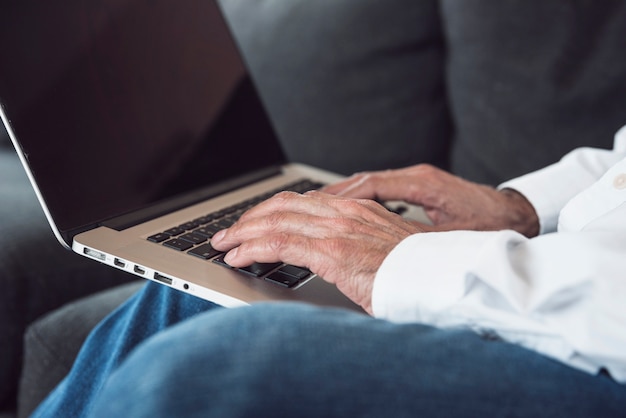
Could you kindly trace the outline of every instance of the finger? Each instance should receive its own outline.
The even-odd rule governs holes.
[[[399,215],[390,211],[390,210],[381,204],[371,199],[363,199],[343,198],[317,191],[306,192],[307,194],[324,202],[323,203],[334,210],[327,210],[327,215],[331,217],[340,217],[349,218],[364,223],[371,223],[380,225],[389,224],[393,227],[402,226],[405,231],[414,231],[415,228],[406,224],[406,220]]]
[[[371,199],[373,200],[378,198],[376,180],[383,174],[378,172],[370,173],[369,172],[356,174],[344,181],[320,189],[320,191],[326,193],[344,197]]]
[[[309,192],[312,193],[320,193],[319,198],[327,198],[326,204],[334,208],[337,216],[346,217],[366,224],[368,223],[378,225],[387,225],[387,228],[398,231],[402,230],[410,233],[421,232],[421,228],[417,230],[413,224],[398,214],[391,211],[380,203],[370,199],[358,199],[348,198],[348,199],[336,197],[318,192]]]
[[[318,191],[334,195],[341,195],[345,190],[350,188],[356,183],[362,181],[363,176],[368,173],[357,173],[345,179],[318,189]]]
[[[306,226],[316,228],[327,227],[319,231],[338,231],[346,233],[367,229],[373,225],[378,226],[386,225],[383,229],[397,234],[422,232],[423,228],[418,228],[399,215],[391,212],[379,203],[369,199],[361,199],[343,198],[317,191],[312,191],[305,194],[311,200],[300,199],[296,196],[289,206],[296,213],[312,215],[312,218],[291,218],[295,226],[299,222],[307,222]],[[271,212],[267,214],[257,212],[241,220],[246,221],[263,218],[269,215],[268,223],[275,216],[274,224],[282,222],[281,217],[287,215],[276,215]],[[303,227],[296,232],[303,233],[309,228]],[[373,233],[376,228],[372,230],[367,232]],[[288,206],[282,206],[284,210]]]
[[[322,218],[318,216],[308,214],[288,212],[272,212],[265,216],[249,218],[244,220],[242,219],[229,228],[218,232],[214,236],[211,240],[211,245],[216,249],[222,251],[226,251],[238,246],[247,241],[275,234],[294,234],[305,235],[316,238],[325,238],[338,228],[333,225],[333,218]]]
[[[398,215],[391,213],[374,202],[349,200],[344,202],[341,212],[342,216],[323,217],[309,214],[289,212],[273,212],[263,217],[257,217],[241,220],[228,229],[219,232],[212,238],[211,243],[214,248],[221,251],[227,251],[248,241],[261,238],[275,234],[301,235],[309,238],[326,240],[336,237],[361,236],[367,239],[381,239],[386,240],[394,237],[404,237],[414,233],[423,231],[420,227],[403,219]],[[331,200],[335,204],[339,202]]]
[[[327,207],[325,201],[321,195],[313,195],[308,193],[304,195],[292,192],[281,192],[254,207],[246,212],[240,217],[240,221],[244,221],[267,216],[272,213],[277,212],[290,212],[308,214],[314,214],[320,216],[326,216],[337,215],[331,207]]]
[[[337,188],[322,189],[322,191],[335,194],[344,197],[368,199],[384,201],[393,200],[400,200],[409,201],[410,195],[407,187],[416,183],[415,179],[411,178],[412,173],[407,169],[400,169],[358,174],[348,181]]]
[[[320,252],[315,239],[301,235],[282,233],[278,233],[249,240],[225,254],[225,262],[234,267],[244,267],[256,262],[263,263],[282,262],[307,268],[315,273],[319,264],[318,259],[327,257],[320,257]]]
[[[344,216],[361,217],[369,220],[368,211],[380,214],[385,214],[389,211],[381,205],[369,199],[360,199],[346,198],[333,195],[318,191],[311,191],[302,195],[291,192],[282,192],[244,213],[240,218],[240,222],[268,216],[276,212],[291,212],[331,218]]]

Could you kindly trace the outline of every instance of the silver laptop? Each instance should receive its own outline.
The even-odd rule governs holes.
[[[304,191],[338,179],[337,175],[307,166],[288,163],[218,5],[213,1],[165,2],[87,2],[71,1],[58,8],[43,2],[11,2],[12,13],[0,17],[1,29],[12,36],[0,39],[2,55],[0,70],[0,98],[2,119],[22,161],[56,237],[66,247],[83,256],[127,272],[228,307],[244,305],[260,301],[296,301],[361,310],[334,287],[302,268],[280,264],[257,264],[238,271],[222,264],[220,254],[211,250],[210,239],[213,232],[233,223],[245,209],[283,188]]]

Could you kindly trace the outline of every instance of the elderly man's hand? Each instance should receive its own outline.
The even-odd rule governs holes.
[[[234,226],[215,235],[212,240],[213,247],[221,251],[229,251],[224,260],[233,267],[243,267],[255,262],[283,262],[308,268],[329,282],[334,283],[345,295],[371,313],[371,295],[375,274],[386,256],[402,239],[414,233],[427,231],[432,227],[408,221],[386,209],[372,200],[359,200],[310,191],[304,195],[283,192],[245,213]]]
[[[391,200],[400,200],[421,206],[439,230],[446,229],[488,230],[513,229],[530,237],[539,234],[539,222],[533,206],[520,194],[511,190],[498,191],[491,187],[470,182],[427,164],[422,164],[402,169],[357,174],[341,182],[325,187],[322,191],[340,196],[384,201]]]
[[[371,313],[371,297],[374,278],[385,257],[402,240],[413,233],[459,229],[491,230],[502,229],[514,229],[529,236],[537,235],[539,227],[538,219],[533,207],[522,195],[510,190],[498,191],[491,187],[470,182],[428,165],[420,165],[404,169],[360,174],[325,188],[321,192],[310,192],[304,195],[283,192],[245,213],[236,224],[212,237],[212,245],[219,251],[229,251],[224,261],[235,267],[243,267],[256,262],[283,262],[308,268],[326,280],[336,285],[345,295]],[[422,206],[435,225],[430,226],[407,220],[389,211],[373,200],[401,200]]]

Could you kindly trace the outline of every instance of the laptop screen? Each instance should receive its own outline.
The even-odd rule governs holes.
[[[3,56],[0,71],[0,100],[44,200],[58,228],[67,231],[177,196],[192,189],[206,186],[271,165],[283,164],[284,157],[273,130],[218,6],[212,1],[119,0],[95,1],[69,0],[61,3],[44,0],[22,0],[0,4],[0,50]]]

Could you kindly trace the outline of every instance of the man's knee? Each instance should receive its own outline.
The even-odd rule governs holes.
[[[137,348],[111,377],[96,404],[96,410],[104,416],[113,416],[118,413],[135,416],[153,415],[166,416],[171,412],[176,415],[190,408],[213,413],[220,417],[220,411],[231,414],[235,411],[246,413],[246,408],[288,406],[286,395],[311,382],[303,382],[303,375],[313,377],[313,371],[320,363],[308,358],[313,353],[323,354],[323,347],[313,343],[315,338],[310,332],[318,321],[326,322],[324,310],[297,304],[260,304],[262,305],[233,309],[221,309],[202,314],[156,335]]]

